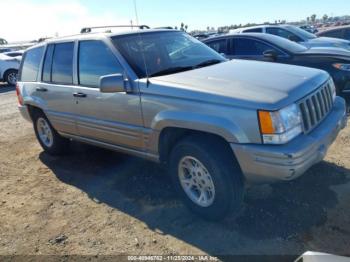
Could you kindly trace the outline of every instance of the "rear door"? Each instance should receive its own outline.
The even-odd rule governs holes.
[[[74,46],[74,42],[62,42],[64,43],[49,44],[46,49],[45,57],[43,62],[41,78],[41,83],[38,83],[36,91],[44,100],[46,104],[46,113],[54,128],[60,132],[71,134],[77,134],[76,121],[75,116],[76,118],[77,109],[73,95],[75,88],[73,84],[73,68]]]
[[[77,60],[78,86],[76,87],[77,105],[79,116],[77,120],[79,135],[82,137],[128,148],[136,148],[138,149],[143,147],[142,136],[143,124],[141,110],[139,92],[125,93],[101,93],[99,89],[99,80],[101,76],[112,74],[125,74],[124,70],[114,53],[106,43],[100,40],[84,40],[79,42]]]
[[[219,39],[218,39],[206,42],[207,45],[211,48],[217,52],[221,54],[224,54],[227,58],[231,58],[229,57],[230,53],[229,51],[228,40],[225,38],[221,38]]]

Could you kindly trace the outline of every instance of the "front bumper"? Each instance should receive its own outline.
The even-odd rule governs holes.
[[[281,181],[287,181],[292,180],[300,176],[308,170],[313,165],[323,160],[329,147],[333,143],[341,129],[345,127],[347,123],[346,108],[344,99],[337,97],[332,110],[327,117],[317,128],[307,135],[303,134],[299,136],[292,141],[285,145],[266,145],[230,144],[233,150],[247,181],[255,183],[269,183]]]

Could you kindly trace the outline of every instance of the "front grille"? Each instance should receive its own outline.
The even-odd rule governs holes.
[[[308,133],[318,126],[321,121],[327,116],[333,107],[333,103],[332,88],[329,81],[327,83],[318,89],[313,93],[302,100],[299,104],[300,109],[302,114],[304,133]]]

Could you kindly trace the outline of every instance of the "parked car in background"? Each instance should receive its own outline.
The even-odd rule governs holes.
[[[20,50],[16,51],[4,52],[3,54],[9,57],[17,58],[21,59],[22,55],[23,57],[24,50]]]
[[[335,83],[337,94],[347,98],[350,94],[350,52],[340,48],[324,47],[315,47],[307,48],[304,46],[280,37],[268,34],[250,33],[244,34],[229,34],[224,36],[212,38],[202,41],[216,51],[223,54],[228,58],[232,58],[265,61],[296,65],[321,69],[327,71],[332,77]]]
[[[16,52],[10,52],[8,53],[4,53],[0,54],[0,81],[4,81],[13,86],[16,85],[17,81],[18,71],[20,64],[23,52],[20,53]]]
[[[345,40],[326,37],[319,37],[300,28],[292,25],[263,25],[259,26],[235,29],[230,31],[230,33],[265,33],[274,35],[279,36],[298,43],[303,45],[307,47],[314,47],[312,46],[321,47],[338,47],[343,48],[350,51],[350,41]]]
[[[8,43],[5,39],[1,38],[0,39],[0,45],[4,45]]]
[[[14,51],[12,48],[3,47],[2,49],[0,46],[0,53],[2,53]]]
[[[307,25],[303,25],[301,26],[300,27],[300,28],[310,33],[314,34],[318,32],[318,30],[313,26]]]
[[[350,26],[342,26],[344,27],[339,27],[332,29],[327,30],[317,33],[317,36],[320,37],[326,37],[344,39],[350,41]]]
[[[130,154],[166,164],[175,190],[190,209],[202,217],[212,220],[221,219],[229,212],[237,213],[243,200],[245,183],[270,183],[295,179],[324,158],[328,148],[346,122],[345,101],[336,95],[334,83],[327,72],[316,69],[254,61],[234,60],[230,62],[207,46],[184,32],[169,30],[141,30],[121,33],[86,34],[50,40],[27,50],[22,61],[17,91],[20,112],[27,120],[32,121],[38,141],[47,153],[55,155],[65,153],[71,139]]]

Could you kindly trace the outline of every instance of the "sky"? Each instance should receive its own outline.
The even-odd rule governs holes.
[[[182,21],[189,26],[189,30],[204,29],[208,26],[215,27],[234,24],[273,22],[277,20],[298,21],[314,14],[321,18],[325,13],[331,16],[350,15],[350,0],[290,0],[286,1],[278,0],[251,0],[247,1],[227,0],[0,0],[0,10],[7,10],[0,13],[0,37],[10,41],[30,40],[58,35],[60,36],[78,33],[82,27],[97,25],[130,24],[131,19],[135,25],[137,19],[135,14],[134,1],[136,2],[139,24],[145,24],[152,27],[163,26],[180,26]]]

